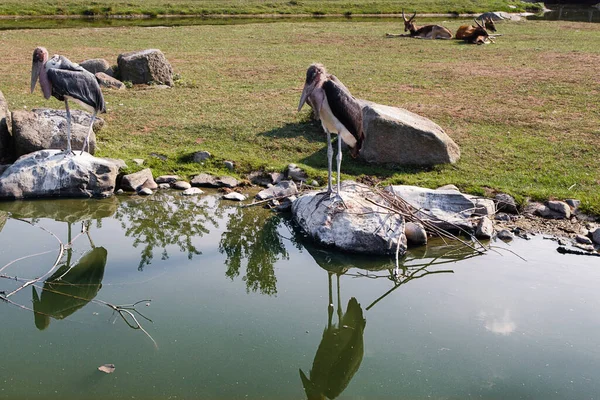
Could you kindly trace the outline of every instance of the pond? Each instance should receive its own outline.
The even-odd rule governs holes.
[[[557,254],[556,243],[538,236],[529,241],[518,239],[509,245],[493,241],[494,250],[480,256],[461,246],[439,243],[411,251],[403,260],[401,275],[393,280],[392,260],[346,255],[315,247],[297,230],[288,218],[257,207],[244,208],[220,200],[216,191],[192,200],[175,193],[161,192],[149,198],[123,196],[104,200],[48,200],[0,203],[0,290],[10,302],[0,301],[2,332],[0,343],[0,398],[87,399],[126,398],[277,399],[327,398],[356,399],[484,398],[489,399],[594,399],[600,391],[596,373],[600,367],[600,320],[595,316],[600,306],[600,265],[596,258]],[[107,375],[96,368],[114,363],[115,371]]]

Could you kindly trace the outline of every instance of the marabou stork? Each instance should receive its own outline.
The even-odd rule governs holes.
[[[305,83],[298,108],[299,112],[306,101],[315,110],[327,135],[328,148],[327,152],[328,158],[328,193],[332,193],[332,166],[333,150],[331,142],[331,133],[338,133],[337,176],[337,182],[338,196],[340,192],[340,173],[342,157],[341,148],[341,139],[351,148],[351,156],[357,157],[364,138],[362,124],[362,112],[360,103],[350,92],[334,75],[328,74],[323,64],[312,64],[307,70]]]
[[[70,99],[76,102],[92,114],[89,130],[80,154],[82,154],[89,145],[89,140],[96,114],[105,112],[105,102],[99,85],[94,75],[77,64],[72,62],[63,56],[55,55],[49,59],[48,51],[43,47],[37,47],[33,53],[31,80],[31,90],[33,94],[38,78],[45,100],[53,96],[60,101],[64,100],[67,117],[67,145],[66,154],[71,154],[71,118],[68,101]]]

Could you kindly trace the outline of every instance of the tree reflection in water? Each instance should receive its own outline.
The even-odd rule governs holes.
[[[140,271],[152,262],[155,248],[162,248],[161,259],[168,259],[168,246],[178,246],[181,252],[186,252],[189,260],[195,255],[200,255],[201,251],[193,244],[193,239],[209,233],[208,224],[218,227],[217,220],[222,214],[222,208],[217,206],[216,199],[211,196],[203,197],[185,197],[178,193],[158,192],[150,197],[135,197],[122,201],[114,216],[120,221],[126,236],[134,238],[134,248],[142,246],[141,257],[138,267]]]
[[[263,294],[272,295],[277,293],[276,280],[274,265],[277,261],[290,259],[284,243],[284,238],[279,232],[279,228],[283,225],[289,226],[291,222],[280,215],[259,207],[239,208],[229,216],[226,231],[222,234],[219,246],[219,251],[226,256],[226,263],[227,267],[226,276],[232,280],[240,274],[243,259],[247,259],[246,266],[246,273],[243,279],[246,283],[247,292],[254,292],[258,291]],[[296,246],[300,246],[292,236],[291,243]]]

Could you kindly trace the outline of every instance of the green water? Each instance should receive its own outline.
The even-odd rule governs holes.
[[[390,260],[344,255],[311,246],[286,219],[261,208],[239,208],[211,194],[193,200],[165,192],[149,198],[124,197],[99,201],[66,200],[0,203],[0,210],[11,212],[11,218],[0,212],[0,276],[0,291],[9,294],[33,278],[47,274],[42,282],[36,282],[8,297],[26,309],[0,301],[0,399],[299,399],[308,398],[373,399],[594,399],[599,397],[600,338],[600,262],[595,258],[557,254],[554,242],[540,238],[498,245],[527,258],[526,262],[505,249],[478,256],[460,247],[438,246],[411,252],[404,261],[406,267],[401,285],[390,279]],[[135,308],[150,321],[131,311],[147,334],[133,328],[107,305],[125,305],[141,301]],[[50,273],[61,245],[71,240],[73,244]],[[113,374],[104,374],[96,368],[111,362],[116,368]],[[134,328],[137,323],[122,311]]]

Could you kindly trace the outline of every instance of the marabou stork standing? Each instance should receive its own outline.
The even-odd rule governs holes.
[[[313,64],[307,69],[306,80],[298,108],[299,112],[306,101],[315,110],[327,135],[328,149],[328,193],[332,193],[332,166],[333,150],[331,142],[331,133],[338,133],[337,176],[337,183],[338,195],[340,192],[340,173],[342,157],[341,148],[341,139],[351,148],[351,156],[357,157],[364,138],[362,124],[362,113],[360,103],[334,75],[328,74],[324,66],[320,64]]]
[[[72,62],[63,56],[55,55],[49,59],[48,51],[43,47],[37,47],[33,53],[31,80],[31,90],[33,94],[38,78],[45,100],[53,96],[60,101],[64,100],[67,117],[67,145],[66,154],[71,154],[71,117],[68,102],[70,98],[92,114],[89,130],[80,154],[82,154],[89,145],[89,140],[96,114],[105,112],[105,102],[99,85],[94,75],[77,64]]]

